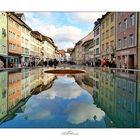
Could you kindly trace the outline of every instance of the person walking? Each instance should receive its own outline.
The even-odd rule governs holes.
[[[53,62],[51,58],[49,61],[49,66],[52,67],[53,66]]]
[[[45,67],[47,67],[47,58],[44,62]]]
[[[55,69],[58,63],[56,59],[54,59],[53,63],[54,65],[54,67]]]

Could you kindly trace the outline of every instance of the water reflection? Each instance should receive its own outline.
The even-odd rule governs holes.
[[[8,107],[7,113],[1,119],[1,123],[0,127],[46,127],[53,128],[53,127],[57,128],[70,127],[79,128],[83,127],[87,128],[100,127],[106,127],[104,121],[105,113],[93,103],[93,99],[89,92],[79,86],[71,75],[55,75],[44,73],[42,69],[30,70],[26,69],[21,71],[11,72],[7,72],[8,82],[8,91],[12,91],[12,94],[8,95],[9,96],[7,101]],[[47,89],[44,87],[48,87],[49,83],[51,88]]]
[[[127,128],[132,127],[140,127],[140,72],[132,72],[119,70],[84,68],[87,72],[86,74],[66,75],[56,75],[44,73],[44,69],[25,69],[14,71],[4,72],[0,72],[0,127],[35,127],[62,128],[67,127],[76,128],[111,127],[123,127]]]
[[[117,70],[111,71],[113,70],[107,70],[91,69],[86,69],[86,70],[88,74],[89,78],[85,78],[93,82],[93,86],[91,86],[92,84],[88,84],[88,82],[86,82],[89,87],[90,85],[92,89],[91,95],[92,94],[94,99],[94,103],[104,111],[105,111],[106,115],[105,117],[106,127],[140,127],[139,122],[139,115],[140,106],[139,108],[140,100],[140,72],[136,72],[122,71]],[[81,81],[80,77],[79,76],[76,80]],[[82,87],[82,83],[78,84]]]
[[[27,69],[23,69],[21,70],[0,72],[0,124],[2,124],[2,123],[12,119],[16,116],[15,112],[23,112],[25,108],[24,105],[32,94],[36,94],[43,90],[47,89],[48,88],[47,85],[50,85],[55,78],[55,76],[50,74],[46,76],[42,69],[33,69],[31,70]],[[41,74],[44,74],[45,79],[43,79],[43,75]]]

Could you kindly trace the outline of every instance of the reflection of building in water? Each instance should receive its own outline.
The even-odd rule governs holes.
[[[75,79],[75,80],[78,84],[80,86],[84,89],[88,91],[92,96],[93,92],[93,81],[92,76],[91,76],[87,74],[88,75],[80,74],[75,74],[77,75],[73,75]]]
[[[135,126],[140,127],[140,72],[137,72],[137,117],[136,115],[137,119],[137,125]]]
[[[36,86],[43,84],[42,83],[42,69],[38,68],[40,69],[36,69],[35,71],[36,81]]]
[[[21,73],[19,72],[9,72],[8,75],[8,109],[11,109],[13,107],[20,101],[21,97]]]
[[[30,91],[33,91],[36,86],[36,76],[35,73],[36,75],[35,71],[37,70],[33,69],[30,71]]]
[[[99,80],[100,78],[100,71],[98,69],[94,69],[93,78],[93,97],[96,98],[98,97],[100,84]]]
[[[116,102],[115,109],[115,120],[117,123],[118,127],[134,127],[136,123],[136,79],[134,78],[132,79],[128,78],[128,75],[124,77],[116,75],[115,80],[115,104]],[[133,77],[135,77],[134,75]]]
[[[0,119],[6,115],[7,113],[7,72],[0,72]]]
[[[30,74],[28,69],[22,69],[21,72],[21,94],[22,98],[25,98],[30,95]]]
[[[115,109],[115,100],[114,87],[115,83],[114,85],[114,74],[108,72],[104,72],[100,73],[100,88],[98,97],[96,102],[96,98],[95,97],[95,102],[105,111],[108,116],[112,119],[115,112],[114,113]]]
[[[49,74],[44,72],[43,75],[43,84],[46,85],[50,84],[55,78],[55,75],[53,74]]]

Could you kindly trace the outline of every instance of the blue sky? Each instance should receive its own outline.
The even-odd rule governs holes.
[[[78,41],[89,33],[93,29],[94,25],[94,21],[95,21],[102,16],[105,12],[25,12],[26,22],[33,30],[37,30],[41,33],[52,38],[59,49],[63,49],[67,50],[67,48],[69,48],[74,47],[74,43],[78,42]]]

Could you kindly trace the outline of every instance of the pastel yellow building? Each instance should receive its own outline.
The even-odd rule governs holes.
[[[100,38],[101,48],[101,59],[104,58],[109,59],[111,61],[115,56],[114,57],[115,53],[114,55],[115,47],[115,33],[116,29],[114,28],[116,28],[115,23],[116,25],[115,19],[116,21],[116,13],[114,12],[107,12],[106,14],[102,16],[101,21],[101,31],[100,36],[101,40]]]
[[[108,72],[101,71],[103,72],[101,73],[100,74],[100,88],[98,97],[98,101],[100,105],[101,109],[102,107],[110,117],[114,117],[113,116],[115,112],[115,84],[114,75],[112,73]]]
[[[0,56],[6,56],[7,54],[7,14],[4,12],[0,12],[0,34],[1,32],[0,37]]]

